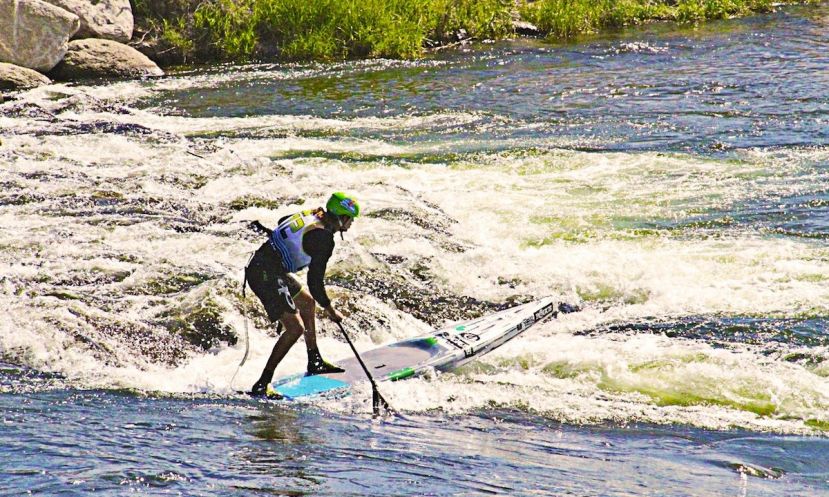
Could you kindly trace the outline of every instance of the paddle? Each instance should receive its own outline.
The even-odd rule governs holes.
[[[394,415],[398,414],[381,395],[374,379],[346,332],[341,323],[336,323],[362,368],[370,382],[373,393],[373,411],[375,416],[379,416],[380,412],[380,405],[384,408],[387,413]]]

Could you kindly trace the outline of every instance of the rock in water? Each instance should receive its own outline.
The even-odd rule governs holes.
[[[163,76],[164,72],[152,61],[147,57],[133,48],[111,40],[97,39],[82,39],[69,42],[69,48],[64,58],[49,75],[55,79],[60,80],[67,80],[102,77],[124,77],[128,78],[154,76]]]
[[[512,25],[515,33],[524,36],[541,36],[542,34],[541,30],[536,26],[529,22],[525,21],[518,19],[520,20],[513,20]]]
[[[63,9],[40,0],[0,0],[0,61],[44,72],[51,70],[63,57],[67,50],[67,42],[72,35],[78,31],[80,24],[79,17]]]
[[[52,83],[47,77],[34,70],[11,64],[4,63],[0,63],[0,90],[10,90],[31,88]]]
[[[99,38],[108,39],[124,43],[128,42],[132,37],[134,25],[134,20],[129,0],[43,0],[49,3],[62,8],[80,17],[80,28],[73,38]]]

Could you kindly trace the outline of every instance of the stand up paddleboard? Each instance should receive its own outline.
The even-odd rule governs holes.
[[[542,320],[557,313],[557,307],[552,299],[547,298],[517,306],[493,314],[440,329],[431,334],[386,345],[361,354],[362,359],[376,381],[395,381],[419,375],[432,369],[440,371],[454,369],[495,349]],[[355,383],[368,380],[356,357],[337,362],[346,372],[316,375],[297,374],[276,379],[268,387],[269,392],[275,391],[288,399],[298,399],[325,394],[345,393]]]

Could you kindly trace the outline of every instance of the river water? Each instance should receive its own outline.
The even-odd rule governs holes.
[[[0,495],[322,495],[829,496],[829,7],[825,4],[690,28],[656,25],[560,46],[527,39],[459,47],[413,62],[365,61],[330,64],[222,66],[175,71],[158,80],[48,86],[18,94],[0,106],[0,306]],[[460,371],[380,386],[401,417],[373,420],[366,384],[346,398],[291,404],[252,400],[234,393],[254,383],[276,337],[251,293],[241,295],[241,269],[262,239],[245,227],[254,218],[270,225],[287,213],[319,205],[335,190],[354,192],[366,212],[337,245],[328,273],[329,292],[347,315],[346,326],[361,350],[539,296],[552,295],[585,309],[542,324]],[[318,341],[327,359],[348,358],[349,348],[324,321]],[[299,344],[279,367],[278,375],[302,371],[306,355]]]

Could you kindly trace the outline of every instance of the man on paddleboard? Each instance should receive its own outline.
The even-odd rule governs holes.
[[[334,248],[334,233],[347,231],[355,218],[359,216],[360,207],[355,199],[341,192],[336,192],[329,198],[325,209],[306,210],[281,219],[275,230],[266,230],[270,237],[254,254],[245,270],[246,281],[262,303],[271,322],[279,321],[284,329],[273,349],[260,378],[252,387],[251,395],[265,395],[277,366],[300,336],[304,334],[308,355],[308,374],[343,372],[341,368],[322,359],[316,343],[315,322],[315,306],[318,302],[330,319],[337,323],[342,322],[342,315],[335,309],[326,293],[324,282],[326,267]],[[303,288],[295,273],[307,267],[308,291]]]

